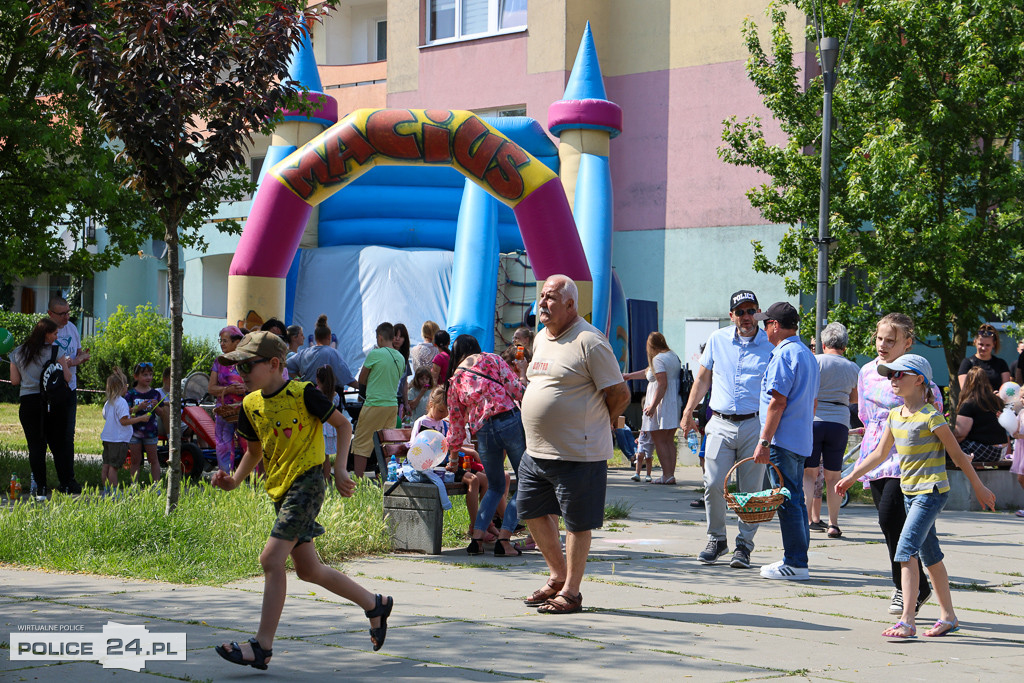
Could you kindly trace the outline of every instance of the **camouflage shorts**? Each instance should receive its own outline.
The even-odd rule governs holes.
[[[315,520],[325,500],[326,488],[321,466],[315,466],[297,477],[281,500],[274,503],[278,516],[271,531],[271,537],[286,540],[298,540],[297,545],[310,541],[314,538],[325,533],[325,529]]]

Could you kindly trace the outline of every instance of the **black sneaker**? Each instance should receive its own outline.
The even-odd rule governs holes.
[[[932,591],[930,586],[926,586],[926,592],[918,597],[915,608],[915,614],[919,612],[922,606],[929,600],[932,595]]]
[[[727,541],[723,540],[710,539],[704,551],[698,554],[698,560],[704,564],[715,564],[718,559],[729,551]]]
[[[703,498],[699,498],[690,502],[690,507],[695,508],[705,508],[705,502]]]
[[[60,486],[58,490],[59,492],[70,495],[77,495],[82,493],[82,487],[77,481],[73,480],[67,484]]]
[[[730,564],[731,568],[750,568],[750,551],[745,547],[741,545],[737,545],[733,554]]]
[[[902,614],[903,610],[903,597],[901,589],[895,589],[892,595],[891,602],[888,611],[891,614]]]

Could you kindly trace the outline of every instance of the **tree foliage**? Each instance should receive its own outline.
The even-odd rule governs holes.
[[[297,104],[297,84],[287,78],[289,59],[309,23],[316,20],[335,4],[332,0],[306,9],[307,0],[201,0],[108,0],[100,3],[77,0],[36,0],[35,29],[53,40],[53,52],[71,60],[92,99],[102,130],[121,147],[120,157],[129,167],[126,183],[146,198],[162,221],[167,249],[172,319],[172,414],[180,410],[182,302],[178,248],[182,229],[196,225],[194,208],[213,207],[231,185],[231,178],[245,162],[245,153],[256,132],[269,133],[280,118],[280,109]],[[176,506],[180,479],[180,425],[173,421],[167,512]]]
[[[854,12],[848,47],[842,57],[834,99],[835,131],[832,146],[830,222],[834,239],[829,257],[831,282],[839,275],[856,280],[857,305],[833,304],[828,318],[846,323],[867,352],[877,318],[888,311],[902,311],[914,317],[920,337],[933,337],[942,345],[953,378],[981,320],[1024,321],[1024,307],[1019,306],[1024,274],[1020,266],[1024,236],[1024,170],[1014,158],[1014,140],[1021,140],[1024,115],[1024,13],[1019,4],[996,0],[866,0],[841,4],[825,2],[824,33],[843,40]],[[760,44],[753,20],[746,21],[742,32],[750,55],[746,71],[787,138],[782,145],[768,144],[759,118],[727,120],[719,155],[725,162],[756,168],[768,176],[767,182],[748,191],[748,199],[769,221],[792,226],[783,239],[777,259],[768,259],[760,243],[755,243],[755,268],[784,276],[789,294],[814,291],[820,174],[822,80],[818,71],[807,75],[794,62],[794,45],[784,26],[785,6],[811,15],[811,2],[773,2],[767,13],[771,23],[769,52]],[[806,49],[814,54],[813,27],[808,28]]]
[[[101,129],[87,93],[79,89],[80,82],[72,74],[70,60],[48,54],[50,42],[45,36],[33,35],[28,19],[30,11],[26,0],[8,0],[0,4],[0,279],[8,283],[43,272],[83,276],[112,267],[127,253],[134,253],[157,229],[152,212],[139,193],[121,185],[127,172]],[[104,225],[110,242],[98,251],[85,226],[89,223]],[[60,237],[66,229],[74,239],[71,250]]]

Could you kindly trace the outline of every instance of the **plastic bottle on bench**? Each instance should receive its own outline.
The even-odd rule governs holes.
[[[387,470],[387,481],[392,482],[398,481],[398,473],[399,465],[395,455],[392,455],[388,464]]]

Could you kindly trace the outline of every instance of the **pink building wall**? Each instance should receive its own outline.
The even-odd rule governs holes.
[[[530,75],[527,68],[527,33],[509,35],[421,48],[419,54],[419,88],[415,91],[390,93],[387,99],[389,108],[482,109],[526,104],[528,115],[546,124],[547,108],[551,102],[561,98],[568,77],[563,70]]]

